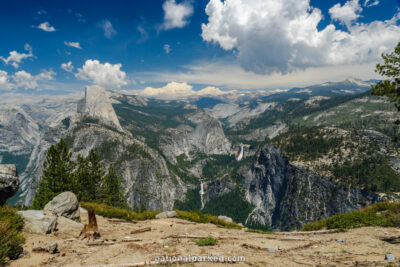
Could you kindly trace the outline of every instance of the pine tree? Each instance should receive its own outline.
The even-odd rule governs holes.
[[[108,169],[108,173],[107,174],[104,178],[102,185],[102,202],[109,205],[114,206],[127,208],[127,205],[123,191],[123,180],[117,174],[115,169],[113,165],[111,164]]]
[[[46,159],[43,165],[43,172],[36,194],[35,198],[33,202],[33,208],[37,209],[41,209],[54,197],[60,193],[73,190],[73,175],[74,163],[71,159],[72,154],[69,150],[65,141],[62,138],[56,146],[52,145],[47,152]]]
[[[88,156],[84,159],[82,156],[78,156],[77,169],[75,173],[75,191],[79,200],[81,201],[94,202],[100,200],[101,196],[101,183],[104,178],[105,173],[104,166],[101,161],[98,155],[92,150],[91,150]]]
[[[382,59],[384,60],[384,64],[376,64],[376,70],[380,75],[388,77],[389,79],[382,81],[378,82],[377,84],[372,86],[372,94],[380,96],[386,96],[389,101],[393,102],[398,111],[400,111],[400,42],[399,42],[392,53],[382,54]],[[396,124],[400,123],[398,120]]]

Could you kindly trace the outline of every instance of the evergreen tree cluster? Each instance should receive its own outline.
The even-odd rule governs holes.
[[[76,195],[79,201],[104,203],[110,205],[120,207],[127,207],[125,196],[123,190],[123,180],[118,175],[112,163],[107,170],[97,154],[92,149],[87,157],[78,155],[76,162],[72,160],[72,154],[69,150],[65,141],[62,138],[57,145],[52,145],[47,152],[46,159],[43,165],[43,173],[33,203],[33,208],[37,209],[41,209],[51,200],[57,195],[66,191],[71,191]]]

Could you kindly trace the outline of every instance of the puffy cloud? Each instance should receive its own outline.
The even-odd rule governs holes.
[[[330,13],[332,19],[335,20],[339,21],[340,23],[345,25],[349,28],[351,26],[352,22],[356,20],[359,17],[362,10],[358,0],[351,0],[346,2],[343,6],[339,3],[335,4],[334,6],[329,9],[329,15]]]
[[[29,52],[27,53],[18,53],[17,51],[13,51],[9,52],[9,56],[6,58],[0,56],[0,59],[8,65],[9,64],[11,64],[13,67],[18,68],[20,63],[23,61],[21,60],[28,58],[33,57],[32,49],[30,45],[29,44],[25,44],[24,49]]]
[[[201,90],[197,91],[193,90],[193,87],[184,82],[182,83],[175,82],[171,82],[163,87],[159,88],[147,87],[138,93],[141,95],[163,99],[171,99],[184,98],[192,96],[201,95],[220,95],[228,92],[221,91],[219,88],[213,87],[207,87]]]
[[[319,31],[318,26],[322,18],[321,10],[310,6],[309,0],[256,0],[248,1],[226,0],[210,0],[206,8],[206,13],[208,17],[208,24],[202,24],[202,37],[204,41],[216,43],[226,50],[232,50],[237,57],[240,64],[245,70],[260,74],[273,73],[273,72],[286,73],[309,67],[316,67],[338,65],[370,63],[379,60],[381,53],[391,51],[396,44],[400,35],[399,14],[389,20],[383,21],[375,21],[368,23],[357,23],[353,25],[346,31],[338,30],[332,23]]]
[[[193,8],[190,2],[188,1],[187,1],[177,4],[175,0],[166,0],[163,5],[162,7],[164,11],[164,22],[162,28],[165,30],[167,30],[175,28],[182,28],[188,24],[189,20],[188,19],[192,16],[193,12]]]
[[[74,66],[73,66],[71,61],[70,61],[66,63],[62,63],[61,66],[62,69],[68,72],[72,72],[74,68]]]
[[[54,80],[55,72],[51,70],[44,70],[40,73],[36,75],[33,75],[23,70],[15,73],[12,77],[15,83],[15,86],[20,88],[29,89],[34,89],[38,87],[38,81]]]
[[[371,2],[371,0],[365,0],[364,4],[362,5],[365,7],[370,7],[378,5],[380,2],[379,0],[374,0],[376,1]]]
[[[78,68],[78,73],[74,75],[79,79],[90,81],[98,85],[109,88],[119,88],[129,83],[126,77],[126,73],[121,70],[122,65],[118,63],[119,64],[111,64],[107,62],[103,64],[96,60],[87,60],[82,68]]]
[[[52,26],[48,23],[50,22],[45,22],[41,23],[41,24],[37,26],[37,28],[47,32],[54,32],[56,29]]]
[[[70,42],[64,41],[64,44],[67,46],[73,47],[78,49],[82,49],[79,42]]]
[[[0,90],[10,90],[12,87],[12,85],[9,80],[8,73],[4,71],[1,71],[0,69]]]
[[[109,39],[110,39],[116,35],[117,33],[113,27],[112,23],[108,20],[107,19],[103,21],[102,21],[99,26],[103,29],[104,33],[104,36]]]
[[[163,48],[166,54],[169,54],[171,52],[171,48],[169,44],[164,44]]]

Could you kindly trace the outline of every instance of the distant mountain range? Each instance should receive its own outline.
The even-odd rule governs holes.
[[[363,81],[350,78],[342,82],[322,84],[272,93],[258,91],[252,92],[231,92],[217,95],[199,94],[177,99],[163,99],[111,92],[96,86],[87,87],[85,97],[80,100],[76,97],[58,97],[34,103],[18,104],[14,102],[0,106],[0,163],[17,163],[21,181],[20,193],[10,201],[29,205],[33,200],[47,149],[61,138],[66,140],[75,158],[79,154],[87,155],[91,148],[98,152],[106,165],[113,163],[125,181],[127,200],[130,206],[145,204],[148,209],[170,210],[175,208],[186,210],[197,209],[217,215],[227,215],[246,225],[260,228],[273,227],[283,229],[296,229],[308,222],[361,207],[384,198],[395,197],[392,193],[400,191],[400,165],[397,152],[398,129],[394,126],[393,121],[397,114],[391,104],[369,94],[370,84],[377,81]]]

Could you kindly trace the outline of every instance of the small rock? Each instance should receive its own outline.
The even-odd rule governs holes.
[[[45,205],[44,210],[44,211],[48,211],[58,216],[62,216],[71,219],[71,220],[80,221],[80,217],[79,204],[77,199],[75,195],[71,192],[63,192],[55,197],[49,202]]]
[[[27,210],[23,211],[18,211],[19,214],[23,217],[24,221],[24,228],[28,231],[33,233],[42,234],[48,234],[52,232],[56,229],[57,221],[57,217],[53,215],[46,215],[42,212],[44,211],[36,210]]]
[[[58,244],[56,243],[42,243],[40,242],[36,244],[35,243],[32,249],[32,251],[37,252],[47,252],[53,254],[57,253],[58,251]]]
[[[177,215],[176,211],[167,211],[163,212],[159,214],[157,214],[155,218],[157,219],[172,218],[177,216]]]
[[[339,242],[344,242],[344,239],[342,238],[340,238],[336,241]]]
[[[243,227],[245,226],[241,223],[238,223],[238,225]]]
[[[222,220],[228,223],[232,223],[234,221],[229,217],[220,215],[219,217],[218,215],[218,219]]]
[[[395,260],[395,256],[392,254],[386,254],[385,256],[385,260],[390,261],[394,261]]]
[[[274,253],[277,251],[271,248],[268,248],[268,252],[270,253]]]

